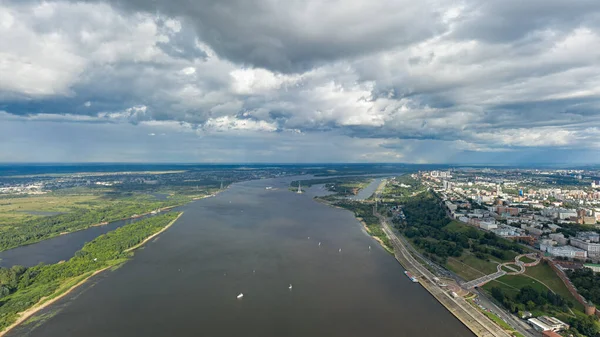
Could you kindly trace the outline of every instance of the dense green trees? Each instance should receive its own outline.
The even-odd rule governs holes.
[[[0,251],[5,250],[23,245],[34,243],[60,234],[64,232],[70,232],[87,228],[92,225],[104,222],[110,222],[130,217],[137,214],[143,214],[160,208],[183,204],[190,200],[188,199],[179,197],[162,201],[140,200],[136,199],[130,200],[126,199],[99,209],[81,209],[65,214],[47,217],[42,217],[30,220],[3,230],[0,236]]]
[[[117,263],[132,255],[127,249],[139,244],[146,238],[159,231],[178,216],[178,213],[171,212],[132,223],[100,236],[87,244],[67,262],[48,265],[41,264],[33,267],[27,268],[20,266],[15,266],[11,268],[0,268],[0,330],[11,324],[16,318],[18,313],[27,309],[35,304],[43,297],[52,295],[61,285],[65,280],[77,277],[84,277],[89,273]]]
[[[570,325],[572,330],[584,336],[590,336],[590,337],[599,335],[599,330],[596,323],[594,316],[577,316],[569,318],[568,322]]]
[[[569,278],[580,294],[589,301],[596,304],[596,305],[600,304],[600,274],[596,274],[590,269],[586,268],[582,268],[567,272]]]
[[[451,222],[436,195],[431,192],[427,192],[402,200],[402,209],[406,217],[406,224],[396,223],[398,228],[403,231],[405,236],[412,240],[415,245],[428,253],[429,257],[444,265],[448,257],[460,257],[465,249],[471,250],[477,258],[485,259],[491,256],[501,260],[505,260],[511,257],[510,251],[517,253],[523,253],[523,248],[517,244],[499,237],[492,233],[479,231],[475,228],[462,225],[460,230],[456,230],[455,226],[448,226]]]
[[[544,311],[548,311],[552,307],[560,308],[561,310],[565,310],[574,305],[558,294],[556,294],[549,290],[545,292],[541,292],[530,286],[523,286],[517,294],[512,295],[506,294],[500,287],[493,287],[491,290],[491,296],[502,304],[512,312],[516,312],[526,310],[531,310],[540,309]]]

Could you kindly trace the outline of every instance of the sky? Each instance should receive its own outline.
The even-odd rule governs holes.
[[[379,162],[477,164],[600,164],[600,0],[529,0],[412,0],[113,0],[57,1],[0,0],[0,162],[189,162],[234,163]]]

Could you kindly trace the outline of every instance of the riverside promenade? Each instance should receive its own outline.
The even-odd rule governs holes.
[[[468,303],[461,297],[456,298],[440,287],[434,280],[435,276],[431,272],[416,261],[383,217],[379,213],[374,213],[379,219],[382,225],[382,228],[392,242],[394,249],[394,255],[401,265],[418,279],[420,284],[427,290],[443,305],[477,336],[482,337],[508,337],[512,336],[496,325],[489,319],[479,311]]]

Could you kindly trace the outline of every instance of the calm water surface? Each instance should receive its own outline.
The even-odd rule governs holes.
[[[381,183],[384,178],[376,178],[378,179],[373,179],[366,187],[358,191],[357,195],[348,197],[349,199],[358,200],[364,200],[372,196],[373,194]]]
[[[103,226],[96,226],[62,235],[36,243],[29,245],[23,246],[0,252],[0,267],[10,267],[16,265],[20,265],[29,267],[42,263],[50,264],[69,259],[88,242],[101,235],[130,223],[141,220],[146,217],[139,217],[141,218],[116,221]]]
[[[167,231],[138,251],[133,259],[116,271],[102,274],[41,313],[51,317],[15,329],[8,336],[60,337],[69,336],[254,336],[258,337],[305,336],[470,336],[474,336],[420,286],[409,281],[394,258],[383,250],[366,234],[350,212],[325,206],[314,201],[309,195],[292,193],[286,190],[291,178],[247,182],[234,185],[216,197],[198,201],[186,206],[184,215]],[[244,294],[243,300],[235,299],[240,292]],[[265,191],[266,186],[279,188]]]

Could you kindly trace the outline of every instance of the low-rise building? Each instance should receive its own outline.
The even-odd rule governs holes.
[[[479,225],[480,227],[481,228],[485,230],[490,230],[497,229],[498,227],[498,226],[495,222],[487,221],[481,221]]]
[[[577,216],[577,212],[573,210],[562,210],[558,211],[558,218],[562,220],[571,218],[572,217],[576,218]]]
[[[565,245],[568,243],[568,239],[561,233],[553,233],[548,235],[550,239],[554,240],[555,241],[559,244],[561,245]]]
[[[571,238],[570,240],[570,244],[575,247],[580,248],[588,252],[588,257],[592,258],[596,258],[600,257],[600,243],[591,242],[590,240],[584,240],[577,238]]]
[[[545,337],[564,337],[559,334],[553,331],[549,330],[545,331],[543,331],[542,336]]]
[[[590,269],[595,273],[600,272],[600,264],[584,264],[584,267]]]
[[[534,235],[539,236],[543,234],[543,230],[539,228],[531,226],[525,225],[527,224],[523,224],[522,223],[521,228],[529,232],[530,234]]]
[[[583,232],[579,232],[576,234],[576,238],[583,240],[588,240],[591,242],[600,242],[600,234],[590,231],[587,231]]]
[[[536,330],[541,332],[546,331],[551,331],[556,332],[569,329],[569,325],[561,321],[554,317],[544,316],[540,316],[540,317],[528,319],[529,324]]]
[[[542,239],[544,240],[540,240],[539,245],[541,251],[544,252],[549,252],[550,249],[555,246],[557,242],[551,239]]]
[[[501,206],[497,206],[496,209],[496,213],[503,216],[517,216],[519,213],[520,209],[515,207],[509,207]]]
[[[573,246],[565,245],[567,246],[553,246],[548,248],[547,251],[550,255],[557,257],[564,257],[574,259],[586,259],[588,255],[587,256],[587,251]]]

